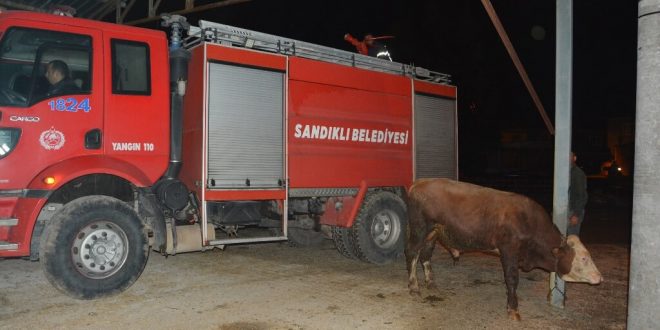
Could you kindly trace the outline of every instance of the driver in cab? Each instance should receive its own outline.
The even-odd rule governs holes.
[[[54,60],[49,62],[46,68],[45,76],[50,84],[47,94],[48,97],[56,95],[76,93],[81,91],[70,76],[70,72],[66,63],[60,60]]]

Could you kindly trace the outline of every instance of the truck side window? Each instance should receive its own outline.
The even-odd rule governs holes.
[[[0,99],[0,105],[26,107],[44,99],[57,96],[75,94],[88,94],[91,90],[91,65],[92,64],[91,36],[28,28],[20,28],[16,27],[8,30],[3,36],[0,46]]]
[[[151,95],[151,88],[149,52],[149,48],[147,44],[139,42],[111,39],[112,61],[112,92],[116,94]]]

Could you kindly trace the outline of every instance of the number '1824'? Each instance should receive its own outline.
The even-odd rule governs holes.
[[[48,104],[52,111],[60,111],[77,112],[81,110],[85,112],[90,112],[91,108],[88,97],[80,101],[74,98],[59,98],[49,101]]]

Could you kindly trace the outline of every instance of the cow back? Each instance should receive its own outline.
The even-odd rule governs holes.
[[[411,217],[417,215],[422,219],[418,225],[425,225],[428,231],[435,228],[439,240],[449,247],[461,250],[482,249],[487,250],[505,247],[530,250],[525,254],[537,254],[536,249],[540,248],[544,251],[552,251],[546,245],[560,245],[561,238],[545,210],[537,203],[527,197],[517,194],[448,179],[424,179],[416,181],[411,187],[408,195]]]

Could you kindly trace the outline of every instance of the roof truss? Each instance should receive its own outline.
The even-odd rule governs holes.
[[[162,13],[183,15],[247,2],[252,0],[171,0],[167,1],[157,0],[148,0],[145,8],[145,1],[128,0],[21,0],[0,0],[0,7],[12,10],[23,10],[39,12],[57,12],[61,14],[96,20],[111,21],[119,24],[132,25],[139,25],[160,19]]]

